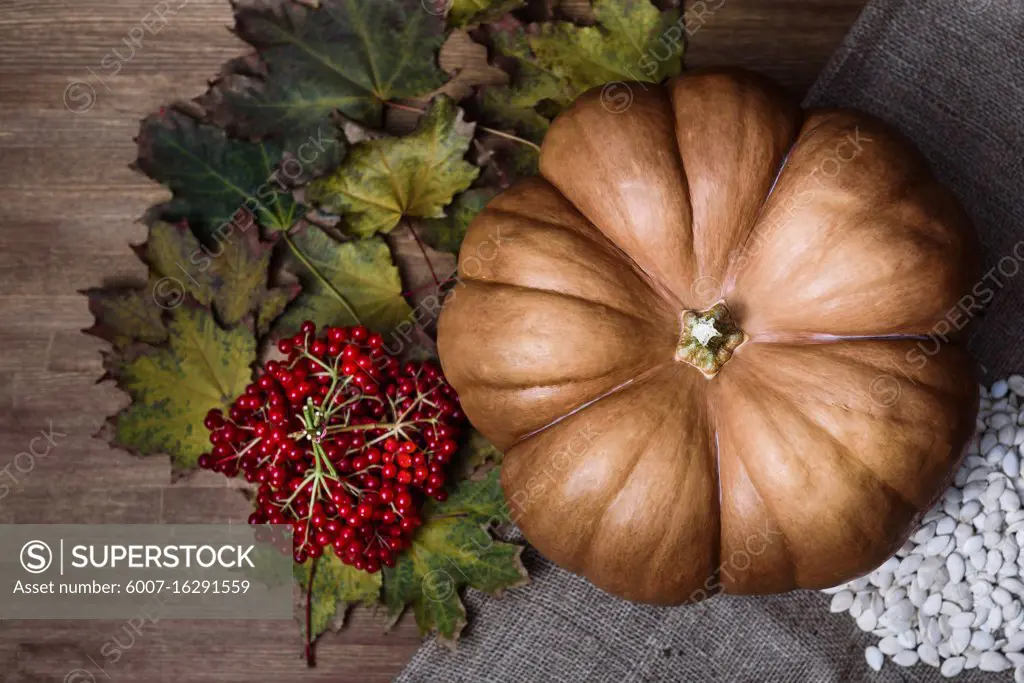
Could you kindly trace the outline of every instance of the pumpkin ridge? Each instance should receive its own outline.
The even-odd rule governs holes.
[[[685,306],[683,301],[676,293],[670,282],[649,272],[629,251],[615,241],[593,220],[581,208],[574,197],[561,185],[551,178],[545,168],[544,159],[544,146],[542,146],[540,169],[540,174],[546,182],[553,186],[566,201],[611,245],[620,251],[636,271],[642,274],[653,290],[675,309],[682,310]],[[691,276],[688,284],[692,286],[696,270],[696,259],[693,241],[694,237],[692,207],[689,188],[677,142],[673,147],[672,152],[683,180],[682,189],[685,194],[685,205],[688,211],[690,240],[682,256],[686,270]],[[571,109],[562,114],[559,119],[565,117],[579,133],[575,138],[590,150],[589,156],[593,163],[600,165],[599,161],[603,156],[581,122],[571,115],[573,110]],[[672,139],[677,141],[676,132],[676,114],[664,88],[659,86],[655,94],[650,95],[668,112],[671,123],[670,132]],[[585,106],[604,108],[603,104],[590,101],[584,102],[585,94],[572,106],[579,107],[583,102]],[[614,176],[614,172],[606,175]],[[618,122],[619,118],[612,119]]]
[[[741,254],[746,250],[747,244],[758,230],[767,207],[791,158],[794,151],[804,138],[805,134],[803,129],[809,118],[804,111],[801,111],[802,120],[800,127],[781,161],[768,192],[763,197],[756,215],[741,244],[736,247],[732,252]],[[737,273],[733,272],[731,268],[732,258],[727,264],[725,280],[734,285]],[[811,134],[823,125],[828,118],[817,122],[807,134]]]
[[[593,575],[592,564],[602,564],[601,556],[594,557],[595,543],[601,535],[608,515],[615,506],[618,498],[627,488],[640,465],[663,445],[652,444],[650,436],[639,449],[629,466],[629,470],[620,477],[614,492],[605,495],[598,506],[602,511],[594,525],[583,546],[576,551],[576,556],[582,558],[578,571],[588,576]],[[698,396],[689,395],[678,400],[678,405],[666,410],[656,425],[650,426],[649,435],[659,435],[679,411],[699,406],[705,425],[712,426],[711,408],[706,391],[700,391]],[[671,544],[676,539],[663,535],[658,541],[654,552],[647,556],[646,566],[650,568],[662,566],[658,559],[671,550]],[[721,544],[719,540],[713,543],[712,564],[713,577],[719,573],[720,568]],[[718,446],[711,441],[712,434],[705,433],[701,437],[709,446]],[[716,487],[720,492],[720,481],[716,464],[713,473]],[[720,506],[717,514],[713,514],[712,519],[717,521],[717,527],[721,528]],[[621,390],[627,385],[632,385],[647,378],[631,380],[617,390]],[[645,583],[654,583],[657,577],[645,576]],[[597,400],[580,407],[582,411]],[[644,387],[637,388],[645,391]]]
[[[543,432],[563,421],[607,398],[616,394],[635,384],[645,380],[648,376],[665,367],[674,364],[669,361],[654,365],[613,387],[603,393],[584,402],[561,415],[558,416],[542,426],[516,439],[509,448]]]
[[[938,385],[921,381],[924,378],[917,378],[912,381],[914,385],[938,400],[945,399],[958,399],[958,394],[952,389],[946,390]],[[841,361],[848,366],[878,372],[883,370],[884,365],[877,365],[841,354],[833,354],[834,359]],[[878,341],[882,342],[912,340],[901,337],[870,337],[872,338],[846,339],[839,339],[821,344],[824,348],[835,347],[842,341],[852,342],[861,341]],[[943,349],[947,347],[963,351],[967,350],[959,344],[948,343],[943,345]],[[897,421],[899,425],[908,423]],[[774,344],[764,344],[769,347]],[[921,339],[929,339],[928,336]],[[780,347],[786,344],[779,344]]]
[[[761,386],[785,402],[802,423],[815,430],[826,437],[828,441],[837,447],[837,451],[843,455],[845,460],[854,463],[857,469],[863,471],[884,489],[893,494],[904,506],[913,511],[918,510],[919,504],[913,501],[910,496],[884,479],[875,471],[853,453],[849,446],[838,438],[826,427],[808,415],[808,411],[802,410],[799,406],[765,382],[760,382]]]
[[[616,257],[629,266],[635,275],[639,277],[649,289],[652,295],[666,301],[670,306],[675,304],[661,292],[655,279],[648,273],[625,251],[610,239],[585,216],[566,198],[581,219],[585,221],[591,232],[581,231],[570,225],[557,223],[546,219],[537,217],[503,208],[489,207],[483,211],[490,215],[502,215],[534,223],[579,237],[607,252],[609,256]]]
[[[894,333],[847,335],[839,335],[822,332],[766,332],[762,331],[748,337],[749,342],[766,345],[825,346],[847,341],[851,343],[870,341],[926,341],[934,339],[931,335],[904,333]],[[951,337],[950,341],[943,344],[951,346],[961,346],[957,338]]]
[[[469,282],[487,287],[502,287],[527,292],[533,292],[560,297],[612,312],[621,316],[641,322],[646,326],[657,327],[648,319],[636,314],[624,311],[617,307],[581,296],[562,291],[529,286],[496,280],[486,280],[464,277],[462,282]]]
[[[746,473],[751,486],[760,499],[762,507],[771,522],[781,535],[786,551],[787,563],[791,571],[791,583],[798,584],[798,568],[796,562],[795,555],[786,530],[780,522],[778,511],[774,510],[768,499],[762,492],[761,487],[748,466],[744,457],[736,452],[733,456],[741,463]],[[773,417],[768,411],[762,411],[766,418],[772,425],[777,433],[787,436],[785,430],[780,430],[779,426]],[[755,378],[752,383],[759,384],[770,393],[777,393],[774,388],[759,381]],[[753,372],[747,372],[748,376],[754,376]],[[800,463],[806,470],[806,463]]]
[[[801,139],[801,132],[806,119],[804,111],[798,107],[791,107],[784,114],[795,117],[792,133],[788,140],[785,153],[781,155],[770,184],[761,197],[752,218],[738,223],[747,222],[737,234],[737,240],[726,253],[725,263],[714,268],[703,269],[701,258],[695,258],[695,281],[713,277],[721,286],[719,298],[726,298],[732,288],[731,273],[731,254],[742,252],[759,222],[795,147]],[[680,134],[685,129],[679,125],[679,113],[676,105],[675,86],[690,78],[723,77],[736,77],[735,69],[711,68],[687,72],[674,78],[666,84],[663,90],[669,100],[675,123],[676,150],[687,181],[686,190],[692,213],[691,231],[693,235],[692,245],[695,254],[704,252],[704,245],[697,242],[697,234],[710,235],[711,231],[697,230],[697,212],[693,210],[693,194],[684,159],[684,141]],[[754,75],[740,72],[741,77],[745,79],[733,83],[731,92],[747,106],[764,103],[775,108],[789,104],[790,98],[769,80]],[[755,94],[752,98],[749,91],[744,93],[744,88],[751,88]]]
[[[742,456],[735,453],[734,457],[746,474],[751,487],[759,500],[763,511],[768,520],[780,534],[782,543],[785,549],[784,555],[788,570],[789,584],[793,586],[797,585],[797,569],[793,549],[786,531],[778,521],[778,513],[771,508],[758,483],[751,474],[746,462]],[[720,556],[726,544],[725,539],[725,524],[721,519],[722,503],[720,499],[719,504],[720,519],[718,540]],[[721,461],[721,451],[718,452],[719,466]],[[722,486],[721,477],[719,475],[719,482],[720,492]],[[715,436],[718,440],[718,430],[716,426]]]
[[[775,396],[778,401],[788,406],[790,412],[801,423],[823,436],[831,443],[837,446],[837,462],[849,464],[853,467],[846,470],[851,474],[855,472],[868,475],[863,477],[872,481],[893,498],[913,517],[919,508],[905,494],[888,483],[852,453],[846,445],[812,419],[784,394],[780,392],[768,381],[755,372],[748,372],[746,380],[748,384],[756,384],[762,392]],[[765,418],[786,443],[792,443],[792,435],[776,421],[771,411],[761,411]],[[798,460],[799,465],[806,471],[810,471],[809,462]],[[861,536],[870,537],[871,531],[852,527],[857,529]],[[776,521],[776,525],[785,538],[785,530]],[[765,510],[770,511],[769,505],[762,495]],[[798,446],[790,449],[794,452],[803,452]],[[753,477],[749,479],[761,495]],[[772,516],[778,518],[773,510]]]
[[[578,553],[582,558],[581,569],[584,573],[589,573],[590,567],[593,562],[601,563],[601,559],[592,557],[595,541],[599,536],[608,514],[617,498],[626,487],[640,463],[649,451],[650,442],[648,440],[644,447],[640,448],[629,467],[628,473],[621,477],[616,489],[611,493],[605,496],[599,506],[602,510],[600,517],[596,520],[588,537]],[[668,419],[670,411],[665,410],[665,414],[654,429],[649,433],[656,434],[664,425]],[[652,566],[653,562],[649,562],[647,566]]]
[[[793,551],[785,531],[779,523],[775,512],[770,509],[760,488],[751,475],[744,459],[738,455],[733,455],[735,461],[743,470],[769,521],[780,534],[785,551],[784,555],[788,572],[788,582],[792,585],[796,585],[796,568]],[[716,571],[720,578],[722,566],[721,557],[726,545],[725,534],[726,528],[723,512],[723,485],[721,471],[721,459],[722,455],[719,435],[720,431],[717,421],[717,413],[714,400],[709,395],[708,400],[711,419],[714,426],[714,434],[716,457],[716,469],[719,497],[718,505],[719,519],[718,550],[718,559]]]

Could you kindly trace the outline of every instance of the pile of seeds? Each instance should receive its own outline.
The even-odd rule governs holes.
[[[976,433],[953,483],[895,556],[867,576],[830,589],[832,612],[849,612],[860,628],[881,638],[864,652],[869,666],[877,672],[887,657],[902,667],[922,663],[939,668],[943,676],[952,677],[968,669],[997,672],[1013,670],[1015,683],[1024,683],[1024,538],[1024,479],[1021,475],[1021,445],[1024,441],[1024,377],[1016,375],[983,388]]]

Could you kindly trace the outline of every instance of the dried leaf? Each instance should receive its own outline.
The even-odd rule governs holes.
[[[292,238],[296,246],[326,279],[330,286],[321,281],[297,258],[289,266],[301,279],[303,291],[274,326],[286,334],[292,334],[304,320],[311,319],[322,325],[354,325],[356,321],[331,287],[351,305],[362,324],[381,332],[389,331],[410,314],[411,309],[403,297],[400,276],[385,242],[380,237],[341,243],[335,240],[315,226],[310,226]]]
[[[492,21],[513,10],[525,6],[525,0],[448,0],[450,6],[447,16],[449,26],[458,27],[473,23],[478,23]]]
[[[153,298],[164,306],[173,307],[185,293],[204,306],[212,305],[221,323],[232,327],[253,315],[263,323],[259,327],[264,330],[267,323],[281,313],[297,292],[293,287],[267,289],[267,285],[272,246],[260,240],[255,229],[238,229],[226,235],[211,248],[202,245],[184,223],[174,224],[156,221],[150,224],[148,240],[141,249],[141,255],[150,267]]]
[[[162,319],[163,309],[158,306],[148,291],[135,288],[93,288],[82,292],[88,297],[90,312],[96,317],[96,323],[84,331],[107,341],[117,348],[123,348],[137,341],[149,344],[158,344],[167,339],[167,330]]]
[[[345,564],[334,554],[332,547],[328,546],[321,557],[295,565],[295,576],[304,593],[308,590],[309,576],[313,563],[317,563],[313,579],[310,626],[311,639],[315,639],[329,629],[338,630],[342,624],[345,612],[349,606],[359,603],[370,605],[378,603],[382,584],[382,575],[378,573],[371,574]],[[300,627],[305,632],[305,616],[303,610],[299,617]],[[299,609],[304,610],[304,603]]]
[[[510,87],[488,87],[481,93],[480,104],[485,123],[517,131],[522,136],[539,144],[552,118],[586,90],[612,82],[625,93],[625,82],[659,82],[680,72],[684,33],[677,10],[660,11],[648,0],[595,0],[593,7],[599,25],[581,26],[570,22],[554,21],[537,24],[529,31],[512,16],[490,25],[489,34],[497,54],[513,62],[515,67],[514,82]],[[617,99],[608,106],[619,106]]]
[[[248,121],[247,127],[255,131],[276,131],[314,127],[336,109],[352,119],[378,128],[382,122],[382,102],[422,96],[440,86],[446,78],[436,63],[436,54],[445,40],[443,19],[425,10],[419,0],[321,0],[317,9],[278,0],[247,0],[236,8],[236,34],[257,48],[267,71],[261,82],[251,81],[248,86],[231,92],[232,108]]]
[[[600,25],[581,27],[569,22],[542,23],[538,34],[529,38],[530,45],[538,61],[551,71],[558,74],[578,93],[603,84],[620,81],[659,82],[680,72],[683,47],[682,30],[670,31],[671,27],[679,21],[678,10],[661,12],[648,0],[594,0],[594,11]]]
[[[132,404],[114,419],[116,445],[144,455],[166,453],[171,457],[173,468],[180,470],[194,467],[200,455],[209,450],[208,432],[203,424],[207,412],[214,408],[227,409],[235,397],[243,393],[252,376],[251,366],[256,361],[256,344],[252,333],[244,327],[221,329],[208,310],[187,302],[172,310],[168,328],[169,340],[167,347],[155,349],[124,363],[120,369],[118,383],[132,398]]]
[[[217,235],[224,235],[249,225],[244,211],[252,212],[261,225],[271,230],[284,230],[291,226],[299,214],[290,192],[279,183],[277,167],[283,156],[282,144],[272,141],[253,143],[231,139],[220,128],[200,123],[182,113],[171,111],[144,119],[137,142],[139,147],[137,167],[153,179],[167,186],[173,195],[171,200],[154,208],[154,217],[170,221],[186,220],[202,241],[209,242]]]
[[[329,212],[343,215],[345,228],[350,234],[367,237],[379,232],[387,233],[397,225],[403,216],[426,217],[443,217],[443,209],[455,194],[469,187],[480,171],[463,159],[472,140],[474,126],[463,121],[461,112],[450,98],[442,96],[437,98],[414,132],[404,137],[364,141],[354,146],[341,166],[330,175],[310,184],[306,193],[306,200]]]
[[[443,218],[423,220],[418,234],[425,242],[436,249],[457,254],[471,221],[498,192],[497,188],[485,187],[466,191],[458,195],[445,210],[447,215]]]
[[[425,523],[414,537],[412,547],[401,555],[395,568],[384,568],[384,602],[392,619],[396,619],[410,603],[422,634],[436,632],[443,641],[455,642],[466,622],[466,613],[458,592],[466,585],[491,594],[500,594],[503,590],[523,585],[529,581],[520,558],[523,547],[495,540],[488,531],[488,526],[506,521],[503,511],[504,500],[496,469],[483,479],[462,481],[446,502],[430,502],[424,509]]]
[[[467,477],[488,463],[501,464],[503,457],[503,453],[481,434],[477,430],[473,429],[454,459],[458,477]]]

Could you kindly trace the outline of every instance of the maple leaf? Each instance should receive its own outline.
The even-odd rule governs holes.
[[[436,249],[457,254],[471,221],[498,192],[497,188],[486,187],[469,190],[458,195],[446,209],[446,216],[442,218],[424,220],[418,233],[422,239]]]
[[[570,22],[550,22],[539,25],[539,33],[528,38],[530,45],[538,61],[551,71],[560,75],[579,94],[598,85],[619,81],[659,82],[680,72],[683,42],[678,10],[660,11],[648,0],[595,0],[593,7],[599,26],[578,26]]]
[[[167,329],[162,318],[164,311],[156,302],[149,288],[144,289],[125,287],[93,288],[83,292],[88,298],[90,312],[96,317],[95,325],[83,331],[108,341],[116,348],[122,349],[135,342],[140,342],[153,345],[161,343],[167,339]]]
[[[301,185],[337,166],[344,156],[346,144],[332,116],[295,104],[294,109],[258,106],[251,94],[263,87],[260,73],[266,70],[257,55],[248,55],[228,62],[207,92],[195,101],[204,112],[204,121],[225,129],[230,136],[258,142],[272,140],[284,152],[278,177],[289,185]]]
[[[630,82],[659,82],[680,72],[683,30],[677,9],[661,12],[647,0],[595,0],[592,8],[599,25],[582,27],[570,22],[553,21],[534,25],[529,33],[515,17],[508,17],[489,26],[489,35],[497,54],[514,63],[514,83],[507,87],[489,87],[483,90],[479,101],[484,121],[515,131],[539,145],[552,118],[586,90],[609,83]]]
[[[267,283],[272,246],[260,240],[255,228],[237,230],[225,235],[225,240],[210,248],[202,246],[185,223],[173,224],[154,220],[150,225],[148,240],[139,250],[141,257],[150,267],[153,298],[166,307],[176,303],[166,298],[187,294],[203,306],[212,305],[223,325],[232,326],[255,314],[259,333],[263,333],[297,293],[294,287],[268,288]]]
[[[136,166],[148,176],[168,187],[173,195],[170,201],[153,208],[157,218],[174,221],[185,219],[203,242],[211,242],[214,236],[228,234],[247,224],[238,215],[243,208],[253,213],[261,224],[271,230],[285,230],[294,223],[299,211],[289,191],[279,183],[277,165],[283,157],[283,146],[274,140],[255,143],[229,138],[221,128],[200,123],[181,113],[170,111],[162,115],[153,115],[143,121],[138,139],[139,153]]]
[[[478,430],[472,429],[467,439],[453,459],[453,468],[459,477],[468,477],[488,463],[500,465],[503,459],[503,453],[481,434]]]
[[[382,574],[376,573],[372,574],[345,564],[335,555],[332,546],[326,546],[322,557],[307,559],[305,563],[295,565],[294,572],[297,581],[310,601],[310,641],[314,640],[328,629],[337,630],[341,627],[347,608],[358,603],[373,605],[378,603],[382,584]],[[302,631],[305,632],[305,604],[303,604],[299,616]],[[309,575],[315,561],[316,565],[311,592],[309,590]]]
[[[455,194],[469,187],[480,170],[463,159],[472,141],[474,125],[463,121],[462,112],[448,96],[439,96],[434,102],[413,133],[399,138],[389,137],[364,141],[353,146],[343,164],[331,174],[310,184],[306,193],[307,200],[329,212],[344,215],[346,230],[351,234],[364,237],[392,230],[404,216],[427,217],[444,217],[443,209]]]
[[[400,276],[385,242],[380,237],[339,243],[316,226],[310,226],[290,238],[315,270],[316,274],[300,260],[294,258],[289,267],[299,276],[303,286],[302,292],[277,322],[277,329],[291,335],[306,319],[316,321],[318,325],[355,325],[354,311],[361,323],[379,332],[389,332],[412,312],[403,296]]]
[[[447,0],[450,5],[447,15],[448,26],[458,27],[473,23],[488,22],[499,18],[510,11],[525,6],[525,0]]]
[[[458,591],[467,586],[495,595],[506,589],[524,585],[529,580],[520,558],[523,547],[495,540],[487,530],[487,525],[506,521],[503,496],[496,469],[479,481],[463,480],[445,503],[430,501],[424,508],[423,517],[425,522],[413,538],[412,546],[400,556],[395,568],[384,568],[383,599],[393,623],[410,603],[422,633],[436,632],[442,640],[451,643],[457,639],[466,622],[466,613]]]
[[[228,95],[234,109],[255,129],[272,130],[305,129],[324,119],[331,111],[340,110],[345,116],[372,126],[381,125],[383,101],[420,97],[438,87],[446,80],[435,59],[445,37],[444,19],[425,10],[420,0],[322,0],[315,10],[297,3],[271,0],[247,0],[236,7],[235,33],[258,49],[267,73],[262,79],[251,81]]]
[[[252,333],[244,327],[225,329],[218,325],[209,311],[193,303],[185,302],[172,311],[168,328],[168,344],[123,362],[118,370],[118,385],[131,395],[132,404],[113,419],[115,430],[114,444],[142,454],[167,453],[171,458],[173,467],[178,470],[194,467],[200,455],[210,450],[209,435],[203,424],[207,412],[214,408],[227,410],[234,398],[243,393],[252,376],[251,366],[256,361],[256,344]]]

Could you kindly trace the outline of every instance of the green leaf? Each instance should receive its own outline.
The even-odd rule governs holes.
[[[311,639],[315,639],[329,628],[340,627],[346,608],[357,603],[371,605],[378,604],[383,577],[379,572],[372,574],[344,564],[334,553],[332,547],[328,546],[321,557],[295,565],[295,577],[303,589],[303,596],[307,594],[310,572],[315,561],[317,566],[313,579],[310,627]],[[305,632],[305,601],[299,613],[300,628]]]
[[[443,217],[443,209],[455,194],[469,187],[479,173],[479,169],[462,159],[471,144],[474,126],[463,121],[461,112],[450,98],[442,96],[437,98],[414,132],[400,139],[391,137],[363,141],[353,147],[342,165],[330,175],[314,182],[307,188],[306,199],[330,212],[345,215],[347,229],[351,234],[364,237],[392,230],[404,216],[427,217]]]
[[[260,323],[257,328],[265,331],[267,324],[281,313],[297,292],[293,287],[268,289],[268,272],[273,246],[260,240],[254,227],[247,229],[240,228],[226,236],[226,242],[217,242],[214,248],[203,247],[184,223],[174,224],[155,221],[150,224],[148,240],[141,251],[144,259],[150,267],[150,278],[154,299],[171,308],[179,299],[172,298],[186,293],[203,306],[212,305],[222,323],[228,326],[237,325],[254,313]]]
[[[172,310],[168,345],[125,362],[120,369],[119,386],[131,395],[132,404],[115,418],[115,444],[142,454],[167,453],[175,469],[193,468],[199,456],[210,449],[208,433],[203,424],[207,412],[213,408],[228,409],[234,398],[243,393],[252,376],[251,366],[256,361],[256,344],[252,333],[242,326],[226,330],[218,326],[210,312],[193,304],[185,303]]]
[[[423,96],[443,84],[446,76],[436,63],[436,56],[446,36],[442,18],[426,11],[420,0],[321,0],[319,8],[312,10],[298,3],[249,0],[236,10],[236,34],[257,48],[266,68],[266,78],[231,96],[235,109],[263,131],[310,127],[325,119],[333,110],[340,110],[345,116],[377,128],[382,122],[382,102]]]
[[[525,0],[449,0],[450,6],[447,16],[448,26],[458,27],[473,23],[478,23],[492,21],[513,10],[525,6]]]
[[[303,286],[301,293],[274,326],[286,334],[291,334],[307,319],[315,321],[319,325],[354,325],[355,321],[339,298],[331,291],[332,286],[353,307],[363,325],[380,332],[388,332],[410,315],[411,309],[403,296],[400,276],[385,242],[380,238],[343,242],[336,241],[319,228],[310,226],[291,238],[295,245],[331,286],[327,286],[304,264],[293,256],[290,267],[298,276]]]
[[[162,319],[164,310],[157,305],[148,288],[144,290],[132,288],[93,288],[83,292],[88,298],[90,312],[96,317],[96,324],[84,331],[105,340],[118,348],[124,348],[136,341],[154,345],[161,343],[167,339],[167,330]]]
[[[468,477],[487,463],[501,464],[503,457],[503,453],[481,434],[477,430],[472,429],[466,441],[455,456],[454,460],[457,464],[455,468],[459,476]]]
[[[276,319],[282,315],[291,301],[297,297],[301,290],[301,286],[293,287],[277,287],[268,291],[259,308],[256,323],[257,334],[261,336],[269,332]]]
[[[429,502],[424,509],[425,524],[416,533],[411,547],[401,555],[395,568],[384,568],[384,602],[392,619],[396,619],[411,603],[421,633],[437,632],[442,639],[451,642],[457,639],[466,622],[465,610],[458,592],[464,585],[492,594],[525,584],[529,580],[520,559],[523,547],[495,540],[487,530],[488,524],[505,522],[504,500],[496,469],[479,481],[464,480],[445,503]]]
[[[202,241],[211,243],[216,235],[224,236],[246,227],[248,222],[242,209],[252,212],[263,226],[272,230],[285,230],[294,223],[298,210],[290,191],[280,185],[277,167],[283,156],[282,144],[272,141],[253,143],[232,139],[220,128],[200,123],[180,113],[171,111],[144,119],[137,142],[139,147],[137,167],[153,179],[165,185],[173,194],[171,201],[154,208],[157,217],[169,221],[186,220]]]
[[[457,254],[470,223],[484,207],[499,191],[495,188],[480,188],[466,191],[458,195],[445,211],[447,215],[443,218],[424,220],[418,233],[422,239],[436,249]]]
[[[209,265],[212,259],[202,248],[198,240],[185,222],[173,224],[161,221],[152,221],[149,226],[147,242],[139,249],[140,255],[150,268],[150,279],[154,296],[166,306],[173,307],[180,301],[180,296],[186,293],[202,306],[210,306],[214,293]],[[196,262],[204,264],[203,268],[197,267]]]
[[[680,20],[678,10],[661,12],[648,0],[595,0],[593,7],[600,26],[581,27],[569,22],[552,22],[540,25],[539,35],[530,36],[529,43],[538,61],[553,72],[559,74],[579,93],[606,83],[620,81],[659,82],[680,72],[683,49],[682,27],[670,32],[670,28]]]
[[[487,122],[504,129],[514,130],[521,136],[537,144],[541,143],[550,125],[550,120],[538,113],[534,107],[546,98],[527,91],[513,90],[507,87],[489,87],[484,89],[480,97],[481,114]]]
[[[489,26],[489,34],[496,53],[515,62],[515,80],[510,87],[487,87],[479,100],[484,121],[503,128],[512,129],[533,142],[540,143],[552,118],[586,90],[609,83],[633,81],[658,82],[681,72],[684,32],[677,9],[661,12],[648,0],[595,0],[593,10],[599,24],[594,26],[579,26],[573,23],[557,21],[538,24],[532,33],[528,33],[519,21],[509,17]]]

